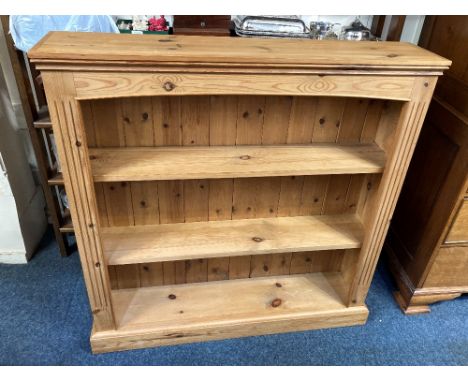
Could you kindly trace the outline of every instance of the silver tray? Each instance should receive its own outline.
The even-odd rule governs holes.
[[[237,35],[245,37],[275,37],[298,38],[310,38],[310,34],[308,29],[303,21],[297,17],[293,16],[234,16],[235,31]]]

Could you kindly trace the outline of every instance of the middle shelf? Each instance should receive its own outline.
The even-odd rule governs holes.
[[[356,215],[321,215],[317,216],[304,216],[216,221],[187,223],[112,227],[101,228],[103,249],[109,265],[135,264],[149,262],[168,261],[275,253],[360,248],[363,236],[363,227]]]
[[[209,179],[249,177],[338,174],[381,173],[385,164],[385,154],[376,144],[367,144],[343,145],[337,144],[312,144],[310,145],[264,146],[216,146],[178,147],[90,148],[89,152],[94,180],[100,182],[191,179]]]

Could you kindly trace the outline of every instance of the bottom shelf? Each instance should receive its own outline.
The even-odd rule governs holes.
[[[246,336],[362,324],[366,321],[369,312],[365,306],[347,307],[343,302],[345,290],[340,273],[314,273],[308,274],[247,279],[116,290],[112,294],[117,330],[110,331],[92,332],[91,341],[93,352],[103,352]]]

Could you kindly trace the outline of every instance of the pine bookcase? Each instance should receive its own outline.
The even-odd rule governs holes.
[[[184,36],[151,36],[50,32],[28,54],[42,72],[47,97],[94,322],[91,337],[92,351],[101,352],[273,333],[364,324],[368,315],[365,300],[401,186],[438,76],[451,65],[449,60],[410,44],[389,42],[355,42]]]

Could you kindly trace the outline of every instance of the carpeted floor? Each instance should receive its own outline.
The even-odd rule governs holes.
[[[405,316],[400,312],[391,295],[394,286],[385,267],[380,264],[367,299],[370,315],[368,323],[364,326],[255,337],[96,355],[91,354],[88,340],[91,326],[91,318],[77,253],[68,258],[60,258],[52,234],[48,232],[42,242],[39,251],[28,265],[0,265],[0,365],[435,365],[468,365],[468,296],[463,296],[456,300],[433,305],[431,314],[416,316]]]

